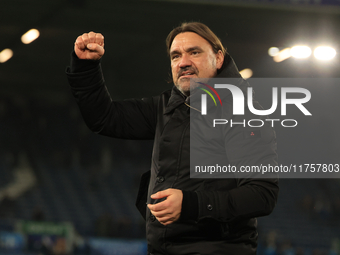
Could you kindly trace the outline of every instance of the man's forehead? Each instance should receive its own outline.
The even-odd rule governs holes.
[[[212,46],[209,43],[209,42],[199,35],[193,32],[185,32],[178,34],[174,39],[170,48],[170,52],[176,50],[178,50],[183,47],[185,48],[202,47],[200,48]]]

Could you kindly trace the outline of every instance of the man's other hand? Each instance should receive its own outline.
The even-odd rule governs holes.
[[[161,224],[166,225],[170,224],[178,220],[180,216],[182,207],[183,194],[181,190],[175,189],[170,188],[162,191],[160,191],[152,195],[151,196],[152,199],[160,199],[166,197],[166,200],[163,201],[156,204],[148,204],[148,208],[149,208],[151,212]]]
[[[100,33],[95,33],[91,31],[92,32],[86,33],[82,35],[77,37],[76,42],[75,40],[74,50],[76,54],[79,59],[98,60],[102,57],[105,51],[104,48],[104,36]]]

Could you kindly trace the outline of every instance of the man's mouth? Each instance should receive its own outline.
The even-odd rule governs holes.
[[[195,74],[195,72],[184,72],[180,74],[180,77],[190,76]]]

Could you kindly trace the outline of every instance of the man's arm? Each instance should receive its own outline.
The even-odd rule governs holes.
[[[78,37],[74,46],[73,60],[71,62],[71,66],[66,71],[69,83],[73,94],[80,109],[85,122],[92,131],[100,134],[118,138],[135,139],[153,139],[156,125],[156,108],[158,97],[139,100],[135,99],[120,101],[112,101],[111,97],[106,88],[101,68],[100,60],[104,53],[104,37],[100,34],[91,32]]]

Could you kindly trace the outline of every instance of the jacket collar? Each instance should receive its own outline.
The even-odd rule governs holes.
[[[223,65],[222,66],[215,78],[241,78],[241,76],[237,67],[234,61],[231,56],[227,53],[226,53]],[[179,106],[184,103],[190,104],[190,96],[188,97],[183,94],[178,90],[176,86],[173,86],[170,98],[164,112],[164,114],[168,114],[173,111],[173,110]]]
[[[232,57],[227,53],[226,53],[224,62],[221,68],[215,78],[241,78],[241,76],[237,67]]]
[[[164,114],[167,114],[171,112],[176,108],[185,102],[188,97],[183,94],[178,90],[176,86],[173,86],[172,90],[171,91],[171,95],[169,99],[168,103],[165,109]]]

